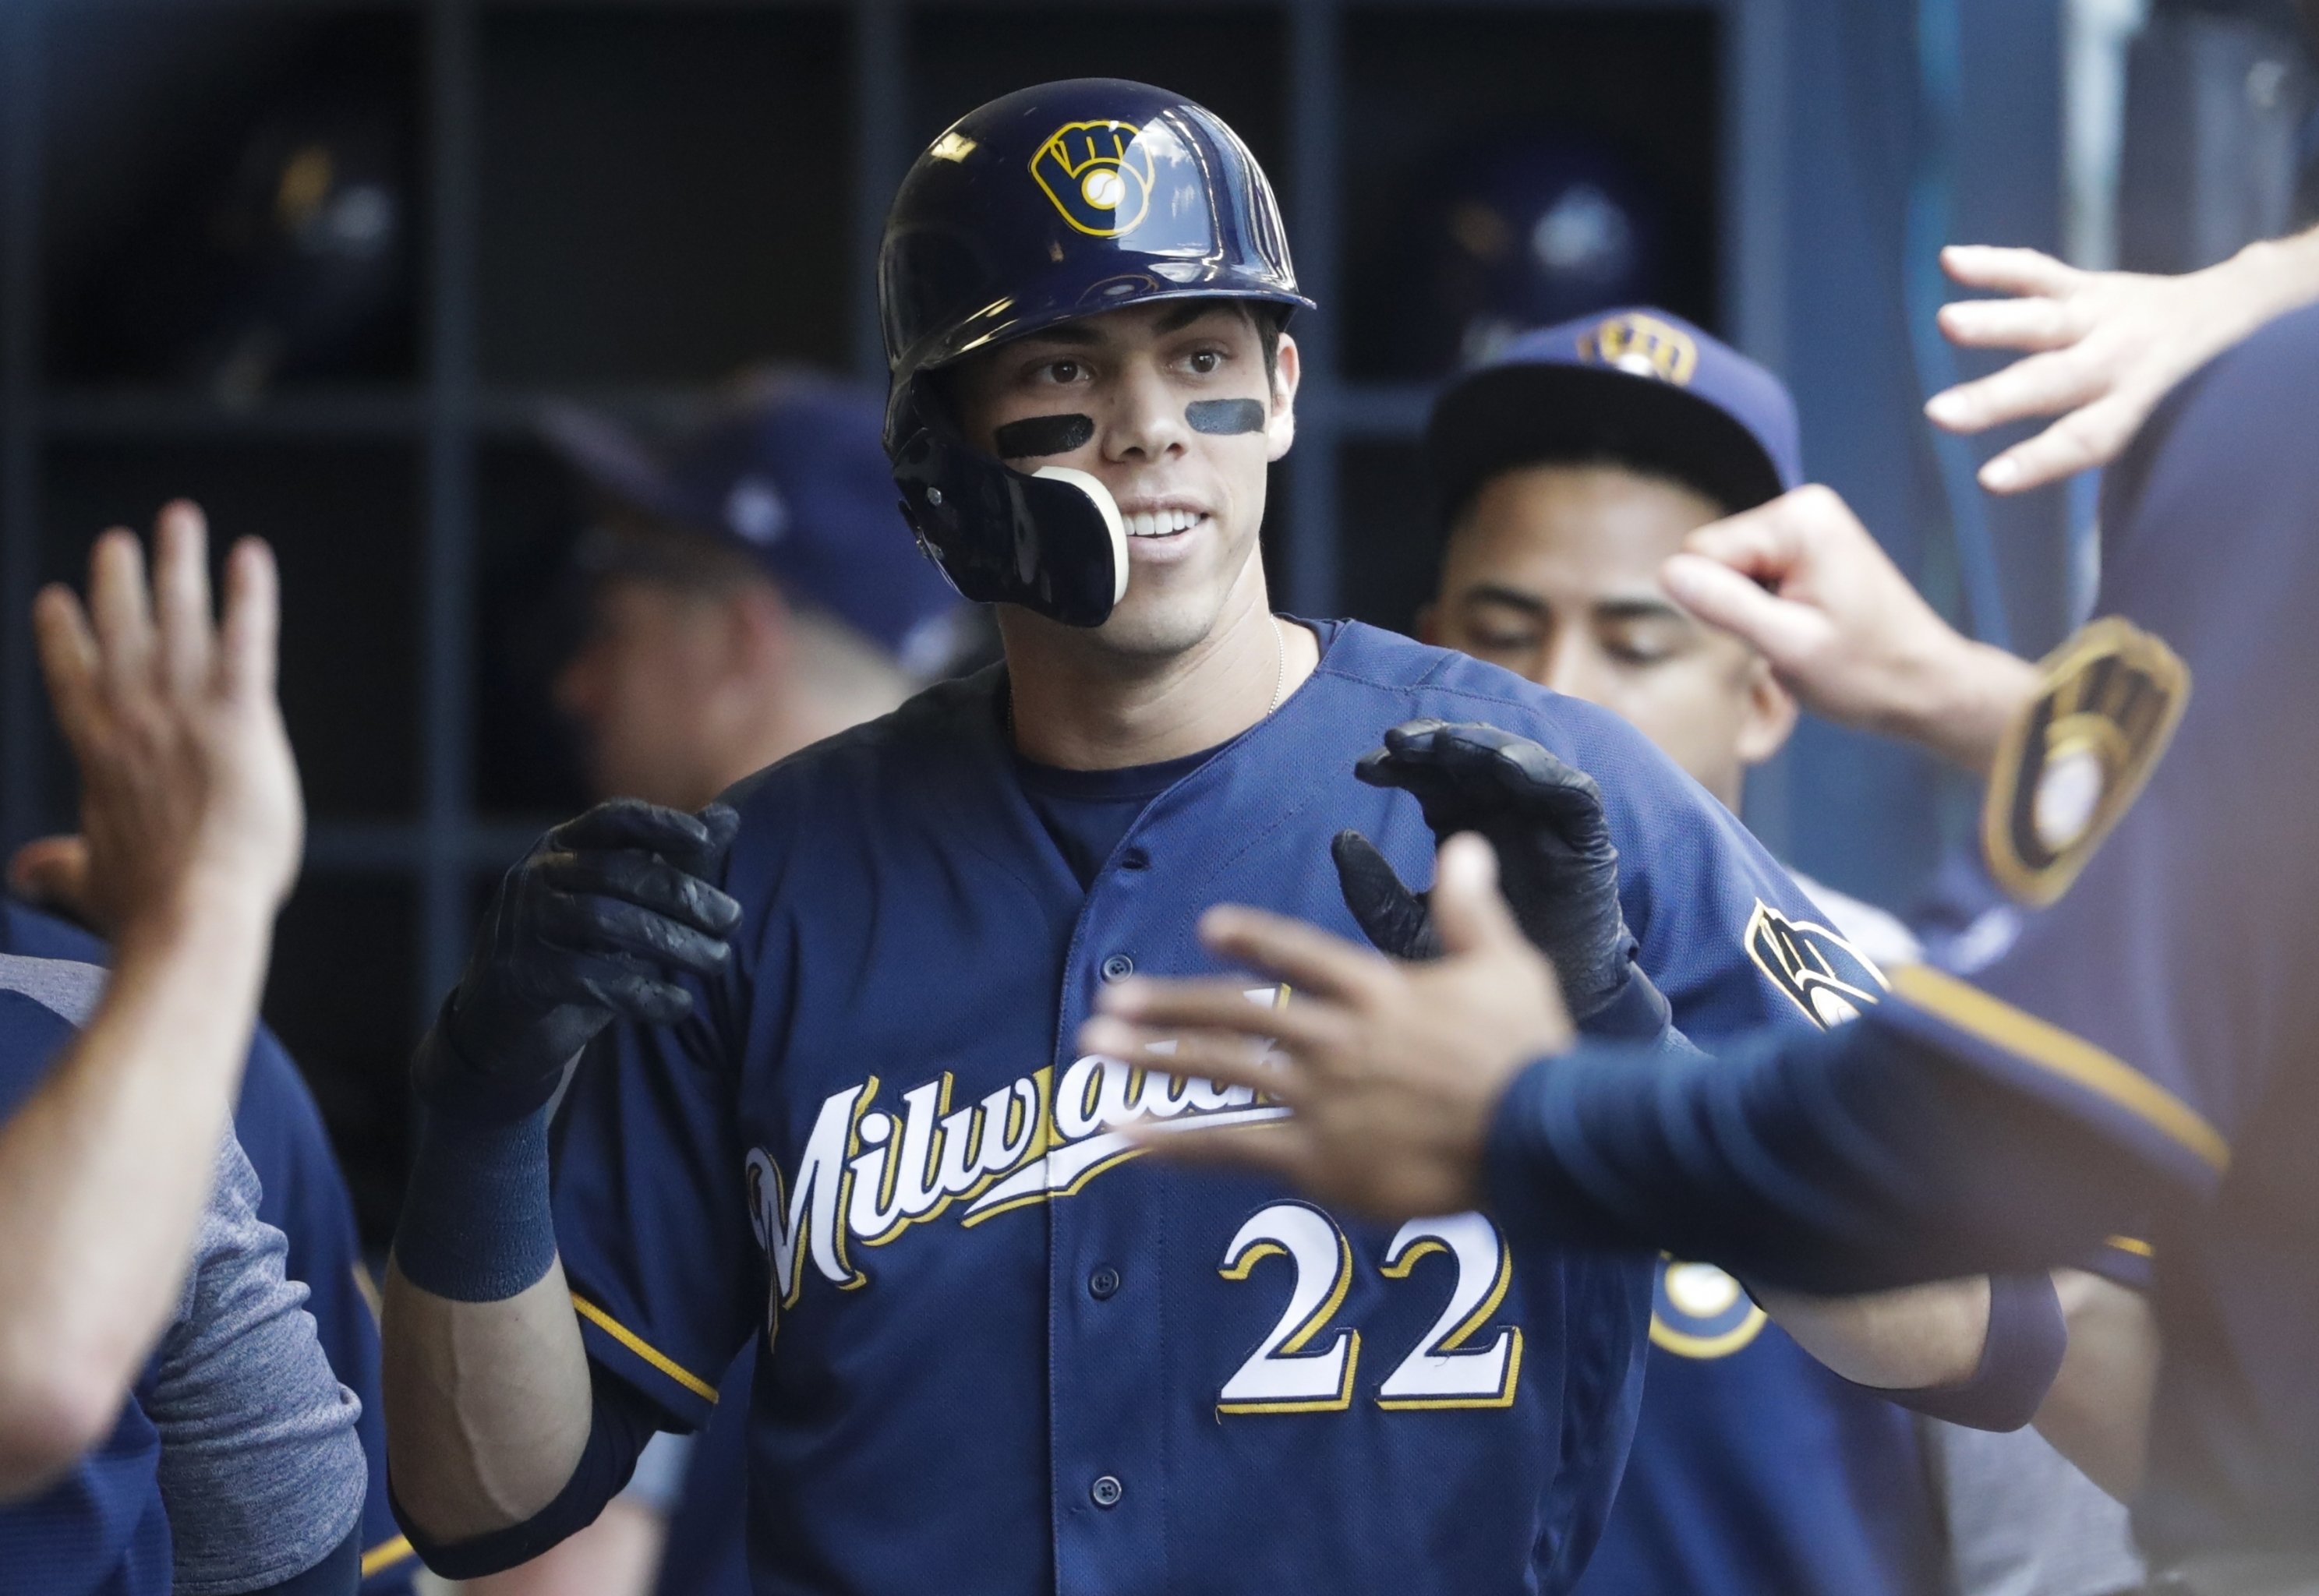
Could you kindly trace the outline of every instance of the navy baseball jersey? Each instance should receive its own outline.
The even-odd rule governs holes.
[[[159,1483],[160,1445],[157,1431],[132,1396],[105,1441],[60,1481],[29,1501],[0,1505],[0,1589],[41,1591],[42,1596],[167,1596],[172,1585],[172,1545]],[[76,1032],[72,1023],[21,991],[0,990],[0,1123],[5,1123],[32,1093]]]
[[[1763,1314],[1731,1276],[1710,1265],[1669,1259],[1660,1263],[1644,1400],[1626,1476],[1582,1591],[1617,1596],[1946,1596],[1952,1589],[1950,1554],[1937,1481],[1916,1415],[1830,1373]]]
[[[1969,969],[1896,971],[1893,996],[1837,1036],[1736,1045],[1707,1069],[1676,1061],[1639,1090],[1626,1059],[1594,1047],[1533,1066],[1510,1088],[1492,1132],[1489,1181],[1502,1224],[1533,1242],[1665,1240],[1770,1281],[1815,1290],[1862,1289],[2067,1258],[2149,1216],[2163,1357],[2134,1532],[2161,1569],[2220,1552],[2319,1555],[2319,1389],[2306,1346],[2319,1307],[2319,1212],[2307,1171],[2319,1128],[2319,989],[2306,965],[2319,935],[2319,726],[2311,712],[2319,662],[2319,308],[2275,320],[2181,385],[2154,414],[2105,482],[2102,616],[2045,663],[2045,683],[2001,749],[1983,818],[1990,873],[2027,912]]]
[[[370,1474],[363,1519],[362,1596],[408,1592],[418,1563],[394,1523],[387,1497],[383,1408],[379,1397],[379,1336],[367,1271],[361,1259],[350,1195],[335,1161],[318,1108],[302,1076],[272,1032],[261,1024],[255,1034],[235,1112],[235,1132],[260,1180],[258,1217],[287,1238],[285,1274],[309,1286],[305,1305],[335,1375],[363,1403],[357,1426]],[[11,899],[0,899],[0,952],[102,965],[111,958],[104,942],[77,927]]]
[[[1273,1187],[1137,1161],[1113,1127],[1132,1114],[1254,1124],[1284,1112],[1251,1095],[1078,1055],[1071,1043],[1102,984],[1132,973],[1215,974],[1194,932],[1200,912],[1223,900],[1259,904],[1355,936],[1327,852],[1340,828],[1362,828],[1409,879],[1430,879],[1433,843],[1412,798],[1357,782],[1351,770],[1390,726],[1417,717],[1488,721],[1536,739],[1599,780],[1621,859],[1622,908],[1679,1026],[1701,1043],[1758,1026],[1802,1026],[1813,994],[1751,959],[1750,937],[1809,913],[1800,893],[1730,816],[1621,721],[1482,663],[1352,624],[1322,624],[1319,669],[1278,711],[1149,798],[1085,882],[1024,785],[1006,730],[1002,671],[950,684],[753,778],[732,795],[743,820],[720,883],[745,906],[731,965],[677,1028],[620,1027],[582,1067],[558,1123],[556,1230],[590,1353],[687,1427],[707,1420],[720,1373],[753,1336],[750,1554],[759,1591],[1123,1591],[1325,1590],[1478,1593],[1566,1590],[1597,1538],[1632,1429],[1652,1285],[1647,1256],[1515,1248],[1480,1213],[1379,1228]],[[1295,999],[1250,976],[1251,1003]]]

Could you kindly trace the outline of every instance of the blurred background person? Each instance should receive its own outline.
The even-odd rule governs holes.
[[[553,700],[579,733],[591,793],[697,810],[736,780],[819,739],[886,712],[973,652],[978,622],[909,539],[880,440],[883,404],[876,395],[800,373],[772,373],[744,379],[717,413],[664,455],[655,455],[619,428],[580,410],[559,411],[549,434],[594,490],[596,518],[574,554],[586,618],[581,643],[553,680]]]
[[[927,682],[996,651],[986,617],[962,601],[915,546],[900,517],[880,435],[884,406],[873,393],[794,371],[744,377],[714,412],[663,450],[599,416],[567,409],[550,419],[549,437],[589,485],[594,520],[573,553],[575,596],[585,615],[579,645],[554,676],[553,699],[578,735],[593,798],[628,798],[697,810],[739,780],[824,737],[889,711]],[[714,1420],[698,1438],[663,1434],[649,1443],[629,1487],[592,1526],[532,1563],[466,1586],[492,1596],[627,1596],[656,1589],[674,1596],[745,1596],[745,1422],[749,1372],[744,1360],[727,1375]]]
[[[1777,754],[1797,723],[1798,705],[1768,661],[1741,640],[1701,624],[1667,596],[1658,569],[1697,528],[1778,498],[1801,477],[1799,429],[1792,401],[1773,375],[1671,312],[1647,307],[1584,319],[1522,335],[1445,388],[1433,408],[1426,457],[1447,529],[1437,596],[1421,613],[1421,635],[1620,713],[1736,814],[1749,770]],[[1587,1587],[1610,1591],[2008,1591],[2054,1596],[2106,1596],[2142,1583],[2122,1510],[2032,1432],[1994,1434],[1923,1420],[1824,1368],[1729,1276],[1708,1265],[1668,1259],[1656,1292],[1649,1375],[1635,1450]],[[1840,936],[1881,965],[1916,958],[1915,939],[1893,916],[1807,881]]]

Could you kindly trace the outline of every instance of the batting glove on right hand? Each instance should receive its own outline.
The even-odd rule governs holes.
[[[741,905],[704,879],[717,870],[738,827],[738,816],[728,806],[712,805],[696,816],[630,799],[609,801],[552,830],[501,879],[484,917],[469,962],[418,1060],[421,1098],[440,1104],[447,1096],[525,1113],[551,1096],[565,1066],[616,1016],[650,1024],[672,1024],[691,1013],[692,996],[675,978],[681,972],[712,977],[729,961],[727,937],[742,919]]]

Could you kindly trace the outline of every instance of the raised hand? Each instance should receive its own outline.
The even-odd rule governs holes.
[[[674,1023],[690,1014],[691,999],[678,975],[714,976],[730,958],[726,939],[741,919],[741,906],[704,879],[716,870],[738,826],[731,808],[715,804],[697,816],[628,799],[609,801],[551,831],[503,878],[484,916],[471,959],[438,1028],[452,1056],[423,1049],[419,1070],[422,1093],[460,1089],[481,1077],[523,1101],[545,1087],[616,1015],[655,1025]]]
[[[1986,773],[2003,728],[2035,690],[2035,672],[2024,662],[1959,635],[1926,603],[1837,494],[1813,484],[1693,532],[1660,570],[1668,594],[1708,624],[1735,634],[1766,657],[1782,683],[1808,708],[1836,722],[1920,743],[1976,772]]]
[[[293,881],[302,851],[303,811],[296,771],[275,693],[279,583],[271,550],[255,538],[239,541],[229,556],[222,625],[213,620],[205,521],[196,506],[178,500],[158,517],[150,582],[136,536],[118,527],[101,536],[92,552],[88,606],[60,584],[44,589],[35,604],[34,626],[52,704],[82,778],[81,844],[70,860],[70,889],[90,920],[123,937],[182,914],[194,900],[244,902],[269,922]]]
[[[1516,920],[1536,946],[1554,960],[1571,1014],[1584,1021],[1607,1005],[1631,980],[1634,941],[1624,924],[1618,896],[1617,857],[1595,782],[1534,742],[1487,725],[1418,720],[1390,729],[1382,746],[1359,761],[1355,775],[1368,785],[1404,789],[1415,797],[1438,843],[1467,830],[1480,834],[1494,847]],[[1337,837],[1332,851],[1347,906],[1376,947],[1399,959],[1430,959],[1439,951],[1438,934],[1424,900],[1404,885],[1366,837],[1349,830]]]
[[[1202,920],[1202,941],[1223,961],[1286,980],[1295,996],[1278,1009],[1248,1003],[1244,979],[1158,980],[1139,978],[1105,988],[1078,1041],[1083,1049],[1173,1074],[1257,1088],[1294,1111],[1285,1121],[1201,1130],[1194,1122],[1151,1122],[1128,1130],[1158,1157],[1282,1177],[1320,1200],[1389,1220],[1463,1212],[1482,1204],[1484,1153],[1495,1105],[1512,1078],[1530,1061],[1569,1047],[1574,1035],[1553,969],[1525,936],[1499,892],[1489,846],[1472,835],[1454,838],[1440,850],[1431,907],[1443,956],[1428,964],[1398,963],[1296,921],[1247,907],[1215,908]]]
[[[2319,233],[2255,246],[2206,270],[2174,276],[2080,270],[2034,249],[1955,246],[1942,251],[1943,268],[1962,285],[2014,297],[1958,301],[1943,307],[1938,322],[1950,340],[1964,347],[2024,350],[2026,356],[1986,377],[1950,388],[1926,402],[1926,416],[1948,431],[1968,434],[2032,417],[2059,415],[2053,426],[1990,460],[1979,472],[1982,486],[1997,493],[2020,492],[2107,463],[2117,455],[2163,397],[2184,377],[2275,316],[2319,298]]]

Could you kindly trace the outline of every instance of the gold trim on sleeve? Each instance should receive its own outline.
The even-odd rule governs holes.
[[[689,1372],[613,1319],[609,1314],[575,1292],[572,1294],[572,1303],[580,1315],[612,1337],[616,1341],[687,1390],[713,1404],[719,1400],[716,1387]]]
[[[2220,1132],[2193,1108],[2123,1060],[2084,1039],[2016,1007],[1957,978],[1923,964],[1896,969],[1891,978],[1897,993],[1910,1003],[1964,1032],[2062,1077],[2134,1114],[2198,1156],[2219,1173],[2229,1169],[2231,1148]]]

